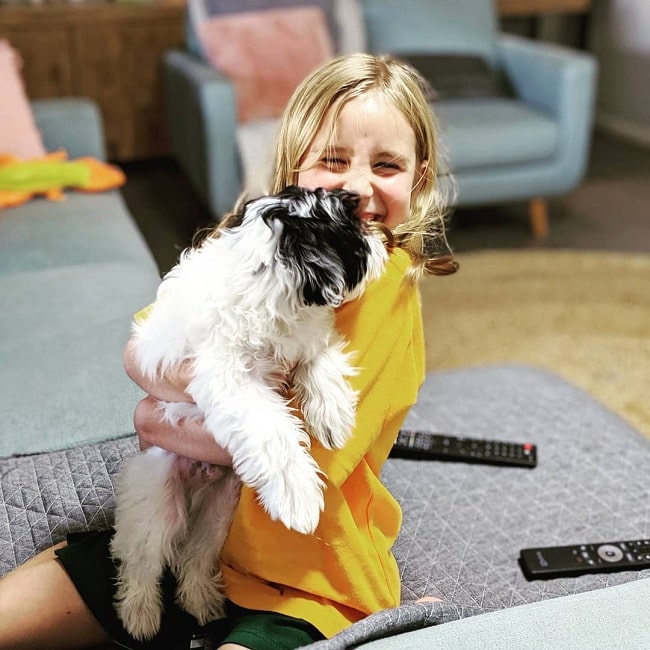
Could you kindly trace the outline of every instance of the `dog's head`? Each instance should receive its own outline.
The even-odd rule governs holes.
[[[261,265],[272,272],[277,280],[295,288],[303,305],[337,306],[370,275],[377,277],[385,259],[385,249],[379,238],[369,232],[357,214],[359,199],[357,193],[341,190],[328,191],[321,189],[313,191],[290,185],[279,194],[249,201],[244,207],[240,224],[243,229],[255,222],[265,224],[271,235],[256,243],[260,247]]]

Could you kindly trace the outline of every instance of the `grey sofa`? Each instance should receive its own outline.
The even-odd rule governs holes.
[[[451,170],[457,185],[457,205],[461,207],[527,200],[534,236],[544,238],[548,229],[546,198],[568,192],[582,180],[588,156],[596,81],[596,63],[588,54],[499,32],[493,0],[358,0],[362,26],[368,52],[424,56],[424,65],[434,64],[439,74],[445,72],[444,57],[463,55],[477,60],[464,62],[471,66],[459,72],[466,79],[460,92],[440,96],[433,106],[440,122],[442,146],[448,157],[441,171]],[[231,209],[245,183],[235,106],[235,89],[226,77],[206,63],[189,20],[186,51],[171,50],[164,59],[170,141],[176,160],[213,214],[218,218]],[[267,135],[275,132],[263,124],[256,134],[246,136],[259,149],[270,149]]]
[[[401,572],[403,605],[362,619],[331,639],[311,646],[315,650],[339,650],[356,647],[396,650],[423,648],[642,649],[649,647],[650,570],[591,575],[528,583],[516,563],[521,547],[646,538],[650,529],[650,494],[646,477],[650,459],[650,441],[586,394],[549,372],[523,366],[469,369],[429,374],[406,426],[481,437],[536,442],[540,461],[534,470],[463,464],[389,459],[381,477],[400,502],[405,518],[394,550]],[[36,552],[64,538],[68,531],[107,527],[113,520],[113,485],[122,459],[136,451],[134,435],[60,451],[0,460],[0,576]],[[429,596],[440,598],[441,602],[415,602]]]
[[[132,433],[132,415],[139,393],[123,372],[121,357],[133,313],[152,300],[159,281],[157,266],[117,190],[96,194],[68,193],[64,202],[51,202],[39,198],[18,207],[0,211],[0,437],[0,456],[48,451]],[[105,155],[101,119],[95,104],[83,99],[37,100],[32,106],[47,149],[66,148],[71,159],[86,155],[102,159]]]

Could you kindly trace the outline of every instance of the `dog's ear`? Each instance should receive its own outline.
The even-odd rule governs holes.
[[[343,302],[343,281],[335,275],[330,268],[321,267],[315,267],[306,275],[304,284],[302,289],[304,302],[307,306],[313,305],[337,307]]]
[[[284,219],[281,240],[279,244],[278,253],[284,265],[292,270],[292,275],[298,279],[297,290],[301,292],[304,305],[339,306],[344,299],[345,279],[341,259],[327,244],[317,238],[315,232],[303,227],[299,218]]]

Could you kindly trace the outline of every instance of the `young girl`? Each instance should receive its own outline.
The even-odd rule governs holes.
[[[361,54],[340,58],[324,65],[302,83],[287,106],[277,145],[273,192],[293,183],[310,188],[349,189],[361,195],[360,215],[363,220],[382,222],[394,235],[395,243],[383,277],[371,285],[360,299],[344,304],[336,313],[336,326],[348,342],[359,373],[351,380],[359,396],[354,436],[342,450],[328,450],[313,442],[311,452],[326,476],[325,508],[315,535],[301,535],[268,518],[252,491],[245,487],[221,558],[228,604],[225,618],[210,625],[207,631],[220,649],[296,648],[332,635],[373,612],[400,604],[399,574],[391,549],[400,528],[401,510],[378,478],[406,412],[415,401],[424,375],[424,352],[419,296],[415,280],[424,272],[444,274],[456,271],[455,261],[448,253],[436,180],[436,144],[434,127],[419,75],[394,59]],[[128,648],[187,648],[196,623],[175,605],[173,578],[168,574],[164,580],[165,614],[160,634],[150,643],[136,643],[123,631],[112,606],[114,570],[108,552],[111,530],[76,537],[40,554],[0,581],[0,648],[58,648],[93,647],[113,640]],[[136,407],[135,424],[143,449],[154,444],[199,461],[228,465],[231,460],[197,421],[174,426],[160,421],[155,408],[157,400],[187,400],[188,367],[182,367],[153,383],[140,374],[129,343],[125,352],[125,370],[149,395]]]

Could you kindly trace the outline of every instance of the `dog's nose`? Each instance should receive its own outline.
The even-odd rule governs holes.
[[[344,204],[347,209],[352,211],[356,211],[359,206],[360,202],[360,195],[355,192],[347,190],[340,190],[339,197]]]

